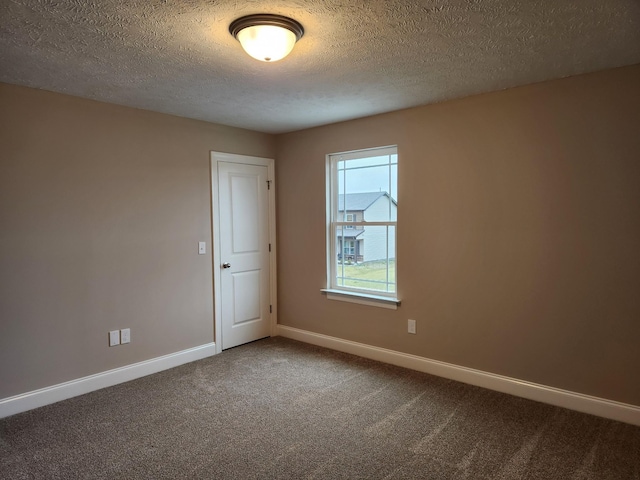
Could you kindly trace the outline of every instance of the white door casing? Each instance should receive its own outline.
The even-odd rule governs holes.
[[[214,278],[215,336],[216,352],[271,335],[275,330],[276,319],[275,302],[275,201],[273,182],[273,160],[262,158],[211,152],[212,184],[214,256],[213,264]]]

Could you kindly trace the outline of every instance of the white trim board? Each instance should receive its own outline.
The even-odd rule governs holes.
[[[169,369],[187,363],[205,358],[215,354],[215,343],[209,343],[200,346],[129,365],[33,391],[11,397],[0,399],[0,419],[5,417],[70,398]]]
[[[540,402],[602,417],[640,426],[640,406],[632,405],[521,380],[435,360],[316,333],[278,324],[277,331],[278,335],[311,344],[430,374]]]

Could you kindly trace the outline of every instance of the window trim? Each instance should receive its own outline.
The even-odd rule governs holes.
[[[341,290],[325,288],[320,291],[326,295],[327,299],[360,304],[396,310],[401,303],[399,299],[395,297],[391,297]]]
[[[362,304],[384,308],[397,309],[401,302],[398,296],[398,288],[397,261],[396,259],[395,292],[373,291],[369,292],[359,289],[335,285],[334,282],[337,277],[337,261],[331,257],[334,252],[337,256],[337,247],[333,245],[338,227],[346,228],[348,221],[336,222],[339,194],[337,186],[333,184],[335,178],[337,182],[337,169],[339,161],[354,160],[371,156],[398,155],[398,148],[395,144],[386,146],[364,149],[353,151],[326,154],[326,199],[331,201],[326,201],[326,257],[327,287],[320,290],[331,300],[337,300]],[[371,226],[393,226],[395,233],[395,253],[397,258],[397,215],[395,221],[381,222],[367,222],[363,220],[355,223]],[[389,192],[389,197],[391,198],[393,192]]]

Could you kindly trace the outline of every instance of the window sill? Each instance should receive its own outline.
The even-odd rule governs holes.
[[[321,289],[321,292],[326,294],[328,300],[335,300],[365,305],[396,310],[400,302],[399,298],[360,293],[333,289]]]

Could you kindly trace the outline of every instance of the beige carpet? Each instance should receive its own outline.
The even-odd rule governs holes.
[[[277,337],[235,348],[222,354],[151,376],[0,420],[0,478],[5,479],[473,479],[640,480],[640,428],[562,409],[407,370]]]

